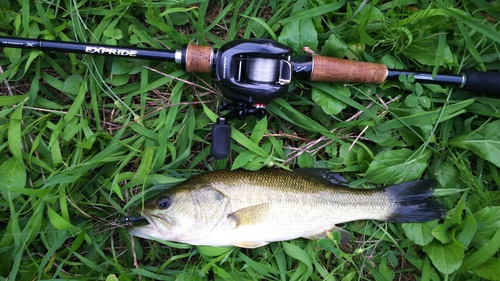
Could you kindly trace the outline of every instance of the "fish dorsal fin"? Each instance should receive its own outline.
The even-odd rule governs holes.
[[[324,168],[300,168],[292,170],[295,172],[308,175],[318,179],[322,181],[327,184],[333,184],[338,186],[349,187],[348,183],[343,177],[340,173],[336,173]]]
[[[327,233],[335,232],[339,233],[340,237],[340,244],[346,243],[346,242],[350,241],[352,235],[351,234],[351,233],[342,228],[335,226],[334,226],[328,230],[325,230],[325,232],[322,232],[308,237],[304,237],[304,238],[318,240],[323,238],[327,238]]]
[[[235,243],[233,245],[238,247],[245,248],[255,248],[263,246],[268,244],[268,242],[260,241],[243,241]]]
[[[264,203],[247,207],[234,212],[227,217],[231,224],[233,228],[237,228],[241,226],[257,224],[265,219],[267,215],[269,208],[269,204]]]

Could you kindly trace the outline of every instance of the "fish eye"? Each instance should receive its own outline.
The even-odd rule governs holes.
[[[166,209],[170,207],[171,203],[171,199],[168,197],[161,197],[160,199],[159,197],[158,203],[158,207],[161,209]]]

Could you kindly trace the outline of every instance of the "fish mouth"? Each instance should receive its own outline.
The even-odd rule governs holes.
[[[130,225],[127,230],[130,234],[139,237],[147,239],[156,238],[160,238],[165,235],[164,228],[159,227],[158,222],[162,221],[162,225],[165,225],[169,231],[171,228],[171,224],[168,219],[162,216],[157,215],[144,212],[142,216],[138,216],[134,218],[134,223]],[[142,225],[136,225],[135,221],[140,221]]]
[[[152,214],[144,214],[144,217],[148,220],[150,224],[154,224],[157,229],[160,230],[157,225],[157,224],[159,221],[157,220],[152,219],[154,218],[161,220],[167,227],[169,231],[170,230],[172,225],[169,219],[163,216]]]

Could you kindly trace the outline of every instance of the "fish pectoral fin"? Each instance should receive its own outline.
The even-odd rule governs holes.
[[[227,217],[231,224],[233,228],[237,228],[241,226],[257,224],[266,218],[269,208],[269,204],[264,203],[247,207],[234,212]]]
[[[350,241],[351,237],[351,233],[339,227],[335,226],[334,226],[330,229],[325,231],[308,237],[303,237],[309,239],[317,240],[325,238],[328,238],[328,235],[333,232],[337,232],[340,236],[340,244],[346,243],[346,242]]]
[[[268,242],[260,241],[242,241],[240,242],[234,243],[233,245],[238,247],[245,248],[257,248],[268,244]]]

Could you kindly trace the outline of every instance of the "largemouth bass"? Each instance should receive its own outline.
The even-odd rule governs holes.
[[[321,169],[300,169],[293,172],[279,169],[266,169],[258,171],[241,170],[229,171],[224,170],[204,173],[190,178],[145,203],[142,213],[149,223],[148,225],[129,227],[129,233],[142,238],[149,238],[186,243],[194,245],[225,246],[231,245],[248,248],[259,247],[275,241],[291,240],[299,237],[310,238],[317,238],[329,231],[343,231],[335,226],[343,222],[372,219],[388,222],[423,222],[442,218],[445,213],[444,207],[432,197],[433,189],[436,184],[435,180],[421,180],[375,189],[355,189],[349,188],[335,178],[335,174]]]

